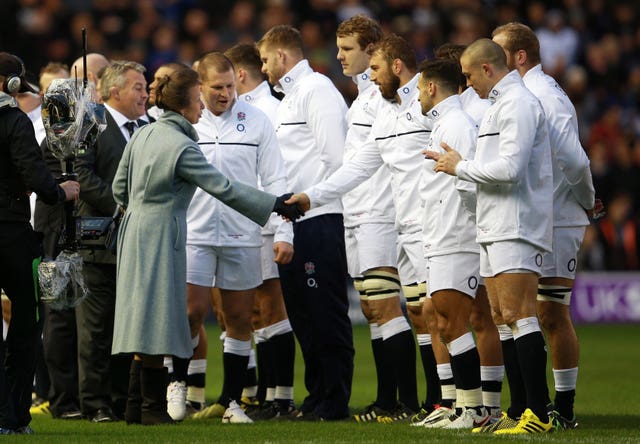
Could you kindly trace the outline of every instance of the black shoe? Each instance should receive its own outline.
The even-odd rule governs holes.
[[[305,412],[307,413],[300,412],[298,416],[294,417],[293,420],[298,421],[311,422],[315,422],[324,421],[325,419],[313,412]]]
[[[97,410],[93,416],[90,419],[91,422],[96,423],[115,422],[119,419],[115,415],[110,408],[102,408]]]
[[[279,412],[276,403],[273,401],[267,401],[262,405],[258,409],[246,414],[254,421],[263,420],[269,420],[277,417]]]
[[[58,419],[69,420],[73,420],[82,419],[83,415],[81,411],[76,409],[66,411],[58,415],[54,416],[54,418]]]
[[[301,410],[293,408],[294,409],[283,412],[278,411],[278,414],[271,419],[281,421],[297,421],[302,420],[303,415],[311,415],[311,412],[306,412],[306,413]],[[276,406],[276,410],[280,410],[277,408]]]
[[[293,400],[286,400],[280,401],[267,401],[257,410],[247,415],[254,421],[260,420],[283,419],[292,419],[291,416],[294,411],[296,415],[300,412],[295,409]]]
[[[31,435],[35,433],[33,429],[28,425],[17,428],[13,432],[13,434],[20,434],[27,435]]]
[[[361,413],[355,414],[352,416],[355,422],[362,423],[377,422],[377,418],[383,416],[387,416],[391,413],[384,409],[379,406],[374,402],[366,407]]]
[[[389,424],[395,422],[409,422],[416,413],[411,409],[407,407],[402,403],[398,402],[395,409],[387,416],[378,416],[377,421],[378,423],[382,423]]]

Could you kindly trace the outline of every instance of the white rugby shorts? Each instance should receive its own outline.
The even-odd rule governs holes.
[[[400,279],[402,286],[414,283],[427,282],[427,262],[424,256],[423,247],[422,231],[411,233],[406,233],[398,234],[397,252],[398,262],[398,270]]]
[[[345,228],[345,246],[347,257],[347,264],[349,276],[356,277],[362,276],[363,272],[374,268],[385,267],[397,267],[397,255],[396,251],[397,237],[397,233],[393,224],[387,223],[366,223],[353,227]]]
[[[506,240],[483,244],[480,244],[480,275],[483,277],[493,277],[501,273],[516,273],[529,271],[535,273],[540,276],[543,264],[543,256],[544,250],[527,242],[519,240]]]
[[[476,292],[479,285],[484,285],[484,281],[479,272],[480,266],[480,258],[478,253],[461,252],[449,254],[433,256],[428,258],[429,274],[428,278],[430,295],[439,290],[453,289],[475,298]]]
[[[581,226],[579,227],[554,227],[553,232],[553,252],[544,252],[541,277],[559,277],[571,279],[575,279],[577,260],[577,253],[583,241],[586,227]]]
[[[219,247],[188,244],[186,249],[187,259],[187,283],[208,287],[215,287],[228,290],[246,290],[255,288],[262,283],[260,247]]]

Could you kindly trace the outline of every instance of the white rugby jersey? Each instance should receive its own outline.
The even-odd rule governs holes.
[[[323,181],[341,166],[344,153],[344,145],[346,133],[346,114],[348,109],[344,100],[329,78],[312,70],[307,60],[302,60],[280,79],[275,89],[285,94],[278,109],[276,124],[276,132],[281,152],[285,162],[290,191],[299,192]],[[323,214],[342,213],[342,202],[337,197],[321,207],[309,210],[299,221]]]
[[[384,101],[373,124],[369,138],[354,157],[344,165],[326,181],[304,191],[309,196],[312,206],[320,205],[341,195],[363,182],[381,167],[390,169],[392,196],[396,211],[395,227],[399,233],[414,233],[422,230],[422,206],[419,189],[424,158],[422,152],[427,145],[431,131],[431,123],[421,112],[420,104],[418,100],[419,92],[417,87],[419,73],[409,82],[396,91],[401,99],[401,104]]]
[[[473,88],[468,87],[459,95],[463,109],[473,120],[478,128],[486,111],[491,104],[489,100],[480,98],[480,97]]]
[[[275,129],[277,111],[280,104],[280,101],[272,95],[268,82],[265,80],[252,90],[238,96],[238,100],[246,102],[256,107],[264,112],[270,120]]]
[[[257,108],[245,102],[234,100],[233,105],[220,116],[216,116],[207,109],[203,110],[201,120],[194,126],[198,132],[199,138],[198,143],[208,162],[229,178],[257,188],[259,176],[264,190],[276,195],[286,193],[286,176],[284,164],[273,128],[267,116]],[[261,247],[260,226],[222,203],[199,188],[195,192],[187,213],[187,243],[196,245]],[[281,240],[292,243],[292,230],[284,224],[276,234],[275,241]]]
[[[553,208],[553,182],[551,164],[551,154],[544,112],[538,100],[525,86],[517,71],[512,71],[497,83],[489,93],[489,98],[493,103],[487,111],[480,126],[475,158],[471,160],[462,160],[457,164],[456,173],[462,179],[477,183],[477,242],[482,243],[519,239],[551,252]]]
[[[475,206],[476,184],[446,174],[434,172],[435,160],[425,159],[423,163],[423,181],[421,187],[421,194],[425,210],[423,214],[423,241],[425,257],[462,252],[479,252],[479,247],[476,241]],[[426,149],[445,154],[440,142],[446,143],[460,153],[463,158],[474,159],[477,139],[477,128],[472,118],[463,109],[459,95],[453,95],[439,103],[430,110],[427,116],[433,123],[433,129]]]
[[[342,200],[344,209],[344,227],[352,227],[365,223],[395,223],[395,212],[390,183],[390,172],[388,168],[384,167],[378,169],[370,178],[343,196]],[[352,159],[366,142],[377,114],[384,105],[385,99],[381,96],[378,86],[369,79],[370,70],[353,77],[358,89],[358,95],[347,112],[347,124],[348,128],[345,143],[344,163]]]
[[[589,219],[585,210],[593,208],[595,201],[595,190],[593,184],[589,160],[579,140],[578,126],[575,108],[566,94],[553,78],[544,73],[540,64],[528,70],[523,77],[524,84],[540,101],[545,113],[552,154],[554,209],[554,226],[585,226],[589,224]]]
[[[265,80],[252,90],[238,96],[238,100],[248,103],[256,107],[265,113],[275,127],[275,123],[277,112],[280,102],[277,98],[272,95],[268,82]],[[262,235],[274,235],[278,229],[285,229],[282,227],[283,219],[275,213],[270,216],[269,220],[262,229]],[[290,224],[286,224],[290,227],[287,229],[292,229]],[[258,188],[263,189],[260,183]]]

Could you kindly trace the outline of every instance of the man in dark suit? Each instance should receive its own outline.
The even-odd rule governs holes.
[[[123,418],[126,404],[130,359],[122,356],[111,356],[115,302],[116,278],[115,256],[109,251],[88,250],[83,252],[84,264],[84,278],[90,293],[76,309],[78,333],[79,387],[82,412],[93,422],[108,422]],[[145,68],[136,62],[114,62],[106,68],[101,78],[99,92],[105,105],[107,125],[94,146],[89,147],[84,155],[79,157],[75,167],[83,190],[77,210],[81,216],[112,216],[116,207],[111,188],[112,182],[125,146],[136,128],[147,122],[139,119],[145,115],[145,107],[148,95],[144,76]]]

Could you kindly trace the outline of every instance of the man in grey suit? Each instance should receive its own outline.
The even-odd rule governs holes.
[[[93,422],[111,422],[123,417],[126,404],[130,358],[125,355],[111,356],[115,302],[116,278],[116,258],[110,251],[83,251],[84,265],[84,278],[89,290],[89,295],[76,309],[78,332],[79,387],[81,408],[84,415]],[[114,176],[126,144],[135,130],[146,122],[140,119],[145,115],[145,105],[148,97],[144,75],[145,68],[136,62],[114,62],[107,67],[102,75],[99,92],[106,108],[107,127],[100,135],[95,145],[87,148],[86,153],[79,157],[76,166],[79,181],[83,189],[78,208],[80,216],[112,216],[116,207],[111,188]]]

